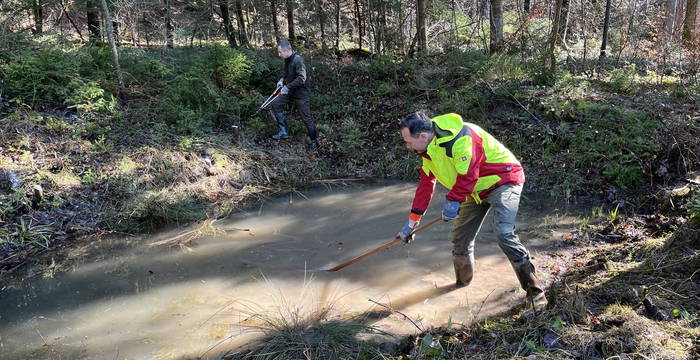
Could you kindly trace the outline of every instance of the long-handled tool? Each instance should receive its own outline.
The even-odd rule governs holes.
[[[275,99],[281,95],[280,89],[282,88],[282,87],[278,85],[274,91],[272,93],[260,106],[252,116],[256,116],[261,110],[266,110],[267,106],[269,106]]]
[[[377,253],[398,243],[402,242],[401,238],[397,236],[395,239],[380,246],[372,250],[343,263],[332,268],[326,271],[334,272],[342,269],[363,259],[367,257]],[[415,234],[425,229],[442,220],[442,216],[440,216],[426,224],[420,226],[411,232],[411,235]]]

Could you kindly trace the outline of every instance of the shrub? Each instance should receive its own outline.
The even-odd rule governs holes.
[[[75,48],[71,56],[75,57],[79,64],[80,75],[84,78],[96,81],[101,80],[115,81],[116,78],[112,66],[111,51],[107,44],[102,45],[93,45],[86,47]]]
[[[346,118],[342,120],[338,133],[342,135],[337,143],[338,148],[340,149],[350,157],[354,157],[356,158],[361,157],[366,153],[362,151],[364,146],[366,137],[362,130],[362,126],[356,122],[353,118]]]
[[[102,88],[95,82],[91,81],[86,83],[78,79],[73,79],[68,86],[76,90],[66,98],[66,103],[75,104],[78,110],[84,112],[94,112],[107,113],[113,111],[116,107],[116,100],[110,93],[109,97]]]
[[[679,101],[687,101],[696,98],[700,99],[700,85],[691,83],[685,83],[680,81],[676,81],[669,86],[669,95]]]
[[[439,113],[447,113],[454,112],[460,114],[466,119],[476,119],[481,118],[485,110],[486,104],[487,102],[480,90],[472,86],[467,85],[460,88],[453,92],[446,91],[440,92],[441,102],[438,108]]]
[[[253,117],[247,117],[244,121],[243,138],[248,140],[253,139],[267,135],[273,133],[277,128],[276,124],[276,120],[272,118],[270,112],[266,111],[261,111],[257,116]]]
[[[687,211],[691,219],[693,219],[696,223],[700,224],[700,192],[695,191],[691,197],[686,204]]]
[[[557,81],[557,74],[552,72],[548,69],[544,67],[534,69],[531,73],[532,81],[532,85],[539,86],[550,86],[554,85]]]
[[[158,79],[163,79],[173,74],[169,66],[159,60],[148,55],[142,54],[129,61],[125,61],[125,69],[137,80],[141,82],[146,82]]]
[[[498,54],[492,56],[489,61],[489,66],[483,68],[482,73],[482,77],[485,79],[493,79],[517,82],[522,82],[531,78],[531,72],[529,64],[523,61],[517,56],[505,54]]]
[[[211,81],[197,73],[195,69],[184,74],[176,76],[166,87],[164,92],[165,98],[165,110],[168,114],[166,118],[169,124],[181,133],[194,134],[209,131],[213,123],[214,115],[223,105],[221,94]]]
[[[40,50],[35,53],[25,53],[17,55],[8,65],[3,66],[2,70],[5,74],[6,91],[11,98],[16,98],[33,107],[38,106],[44,107],[62,105],[75,90],[75,79],[79,78],[79,68],[77,63],[70,55],[58,50],[48,49],[50,50]]]
[[[208,52],[197,58],[192,66],[200,68],[200,73],[204,76],[211,76],[214,81],[224,87],[235,88],[242,88],[247,87],[250,83],[259,82],[271,69],[270,61],[276,61],[273,59],[261,58],[252,51],[235,49],[223,46],[212,46]]]
[[[585,101],[577,101],[563,105],[568,116],[581,122],[583,126],[579,127],[571,139],[571,147],[576,156],[578,166],[599,169],[604,177],[609,181],[622,188],[631,188],[643,182],[648,163],[660,149],[659,145],[651,135],[658,127],[658,121],[646,114],[631,110],[620,109],[607,105],[593,103]]]
[[[0,56],[0,63],[10,62],[14,56],[32,47],[32,42],[28,36],[24,33],[17,33],[8,31],[1,34],[0,39]]]
[[[454,70],[456,75],[463,77],[471,77],[475,74],[481,72],[488,63],[489,57],[483,51],[475,50],[462,51],[456,50],[448,53],[444,60],[444,65]]]
[[[221,79],[224,86],[229,87],[242,87],[248,84],[252,72],[251,69],[251,64],[248,58],[243,54],[230,48],[230,54],[226,57],[218,68],[216,73]]]
[[[371,76],[376,80],[383,80],[389,78],[395,78],[397,74],[401,71],[400,64],[395,61],[392,57],[386,55],[382,55],[374,59],[367,65],[366,69]]]
[[[610,76],[608,82],[610,88],[613,92],[625,94],[629,94],[633,93],[635,89],[636,79],[636,68],[634,64],[627,67],[619,69],[615,69],[611,71]]]

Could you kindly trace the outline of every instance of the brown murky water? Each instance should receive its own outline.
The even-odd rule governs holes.
[[[255,335],[236,324],[250,322],[249,314],[304,315],[330,304],[338,317],[382,309],[377,302],[407,315],[410,320],[398,314],[376,318],[375,327],[397,334],[408,334],[432,326],[465,323],[477,318],[495,314],[521,302],[523,295],[507,260],[498,248],[488,218],[476,244],[477,269],[474,280],[468,288],[450,290],[449,285],[454,282],[447,224],[441,222],[421,233],[411,245],[400,244],[337,272],[311,271],[331,267],[391,240],[406,218],[415,184],[391,184],[316,189],[272,200],[259,207],[218,222],[217,227],[249,228],[250,232],[236,231],[198,239],[188,251],[159,247],[147,249],[146,244],[176,235],[181,229],[144,239],[123,239],[139,243],[125,251],[105,253],[104,258],[86,263],[51,279],[36,278],[18,288],[0,291],[0,359],[178,359],[188,356],[215,356],[217,350],[245,343]],[[535,257],[561,238],[561,234],[577,226],[576,219],[553,207],[542,208],[533,195],[522,203],[519,218],[519,233]],[[444,193],[437,192],[426,221],[438,215]]]

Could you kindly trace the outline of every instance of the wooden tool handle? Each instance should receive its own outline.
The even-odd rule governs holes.
[[[395,239],[380,246],[372,250],[350,260],[346,262],[336,266],[327,271],[333,272],[337,271],[357,262],[367,257],[377,253],[398,243],[403,242],[398,236]],[[421,226],[411,232],[411,236],[425,229],[442,220],[441,216],[433,220],[428,223]]]

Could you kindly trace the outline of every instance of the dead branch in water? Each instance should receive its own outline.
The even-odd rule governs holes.
[[[220,229],[215,227],[214,223],[218,220],[214,219],[210,219],[204,221],[194,229],[183,232],[175,236],[149,244],[148,247],[152,247],[164,245],[170,247],[179,246],[186,250],[191,251],[187,244],[203,236],[210,236],[220,234],[224,234],[228,231],[246,231],[250,232],[250,229],[246,229],[231,227]]]
[[[371,299],[367,299],[371,302],[387,309],[392,313],[396,313],[403,316],[403,318],[407,320],[413,324],[420,332],[426,331],[413,320],[405,314],[399,311],[394,309],[387,305],[378,302]]]

